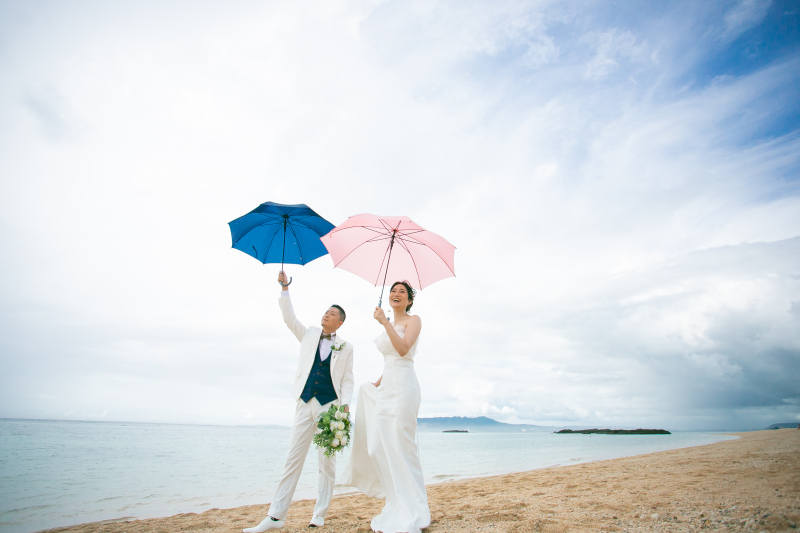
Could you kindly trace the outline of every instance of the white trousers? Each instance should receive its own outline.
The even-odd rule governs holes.
[[[321,405],[315,396],[307,403],[298,398],[295,416],[290,441],[290,446],[287,456],[283,474],[268,512],[269,516],[281,520],[285,520],[307,455],[317,429],[316,422],[320,414],[328,410],[331,403]],[[326,457],[321,448],[318,452],[319,471],[318,486],[318,495],[314,511],[314,516],[326,517],[332,496],[335,478],[335,457]]]

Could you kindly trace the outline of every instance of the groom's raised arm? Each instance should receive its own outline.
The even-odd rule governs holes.
[[[307,328],[296,318],[291,301],[289,296],[288,287],[283,287],[279,300],[279,304],[282,312],[283,318],[287,326],[301,343],[302,342]],[[281,271],[279,281],[286,278]]]

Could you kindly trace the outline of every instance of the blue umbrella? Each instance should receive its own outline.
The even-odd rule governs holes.
[[[329,253],[319,238],[334,229],[334,225],[323,218],[305,204],[288,205],[271,202],[265,202],[247,214],[229,222],[233,247],[259,260],[264,264],[280,262],[282,271],[284,263],[303,265]]]

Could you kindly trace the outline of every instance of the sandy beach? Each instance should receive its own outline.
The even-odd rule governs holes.
[[[738,434],[742,438],[709,445],[605,461],[431,485],[428,491],[433,520],[428,532],[492,531],[498,532],[631,531],[793,531],[800,526],[800,432],[794,428]],[[232,533],[256,524],[266,515],[268,504],[227,509],[214,509],[198,514],[182,514],[164,518],[117,522],[103,522],[50,530],[74,533],[170,533],[178,531]],[[323,532],[369,532],[369,519],[380,511],[383,502],[360,495],[345,495],[334,498]],[[306,500],[293,503],[283,532],[306,531],[314,501]]]

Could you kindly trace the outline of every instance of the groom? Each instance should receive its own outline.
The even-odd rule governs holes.
[[[317,418],[333,404],[348,405],[353,391],[353,347],[336,334],[346,317],[344,310],[338,305],[332,305],[321,318],[321,328],[304,326],[295,317],[289,294],[285,273],[281,271],[277,280],[283,287],[279,301],[285,323],[301,344],[292,395],[296,400],[296,409],[284,471],[266,518],[256,527],[244,529],[244,533],[260,533],[267,530],[282,528],[305,460],[317,428]],[[318,496],[309,527],[320,527],[324,525],[334,486],[335,470],[335,457],[326,457],[320,448],[318,452],[319,469]]]

